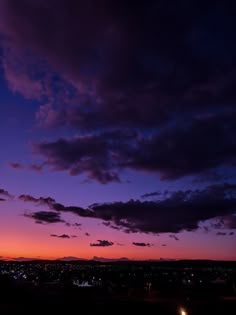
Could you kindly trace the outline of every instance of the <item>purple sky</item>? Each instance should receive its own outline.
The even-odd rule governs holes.
[[[127,1],[33,0],[22,1],[0,0],[0,102],[1,106],[0,129],[1,154],[0,205],[0,256],[7,258],[26,257],[54,258],[72,256],[85,258],[100,257],[139,259],[180,258],[235,259],[236,231],[236,128],[235,89],[236,71],[235,16],[236,6],[226,2],[212,4],[183,0],[171,3],[163,1],[140,1],[135,4]]]

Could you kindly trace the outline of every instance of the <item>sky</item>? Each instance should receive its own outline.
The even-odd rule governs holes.
[[[0,0],[0,145],[0,259],[38,258],[47,259],[74,257],[87,259],[102,258],[147,260],[158,259],[203,259],[236,260],[236,46],[236,5],[229,1],[152,1],[66,0]]]

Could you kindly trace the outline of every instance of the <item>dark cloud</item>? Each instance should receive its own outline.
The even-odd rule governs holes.
[[[52,212],[48,211],[37,211],[39,212],[29,213],[25,213],[24,216],[30,218],[34,219],[36,223],[42,224],[45,223],[53,223],[64,222],[61,218],[59,213]]]
[[[8,195],[9,193],[4,189],[0,189],[0,194],[3,195]]]
[[[113,229],[117,230],[121,230],[122,229],[118,226],[114,225],[110,222],[108,222],[104,221],[103,223],[102,221],[102,224]]]
[[[23,201],[30,201],[36,203],[47,205],[49,209],[58,212],[48,212],[58,216],[60,212],[70,212],[80,216],[101,219],[105,226],[128,233],[135,233],[139,232],[148,233],[177,233],[184,230],[191,231],[196,230],[199,226],[200,222],[212,220],[207,227],[207,231],[211,228],[218,229],[227,228],[232,229],[236,228],[236,184],[223,184],[221,185],[212,185],[200,190],[191,190],[159,193],[155,194],[161,198],[150,201],[131,200],[126,202],[100,203],[91,204],[87,210],[77,206],[65,206],[56,202],[55,200],[49,197],[45,198],[43,197],[37,198],[27,195],[22,195],[18,198]],[[170,234],[171,238],[177,239],[176,235]]]
[[[32,164],[27,167],[21,163],[15,162],[10,162],[9,164],[11,168],[18,170],[22,170],[27,168],[32,171],[39,172],[39,173],[42,172],[44,165],[45,164]]]
[[[169,234],[169,237],[177,241],[179,241],[179,238],[175,235],[171,234],[170,236]]]
[[[94,212],[94,216],[108,222],[107,226],[114,225],[126,232],[163,233],[166,232],[177,233],[183,230],[192,231],[198,228],[200,222],[215,218],[224,217],[224,225],[233,226],[236,217],[232,215],[236,212],[236,185],[225,184],[223,185],[217,185],[209,186],[201,190],[194,190],[171,192],[165,197],[159,200],[142,202],[138,200],[131,200],[127,202],[117,202],[91,205],[90,209]],[[176,237],[175,235],[170,237]]]
[[[90,246],[95,247],[95,246],[100,247],[104,247],[113,246],[114,244],[113,242],[106,240],[97,240],[97,243],[90,243]]]
[[[21,195],[17,198],[25,202],[32,202],[38,204],[42,204],[48,206],[51,210],[65,212],[70,212],[78,215],[83,217],[92,216],[92,214],[90,210],[84,209],[80,207],[74,206],[65,206],[61,204],[56,202],[55,199],[54,199],[50,197],[42,197],[36,198],[30,195]],[[74,227],[75,226],[79,227],[80,225],[79,223],[75,223]]]
[[[139,147],[137,152],[130,157],[127,167],[129,166],[135,169],[160,172],[162,179],[173,179],[188,175],[192,175],[201,174],[208,171],[209,169],[213,169],[223,165],[228,166],[234,166],[236,159],[235,143],[234,136],[236,133],[236,129],[234,121],[236,117],[235,113],[230,112],[226,114],[212,114],[208,117],[199,117],[189,122],[183,123],[159,133],[158,135],[139,141]]]
[[[163,248],[164,247],[168,246],[166,244],[162,244]]]
[[[138,242],[133,242],[132,244],[136,246],[143,247],[150,247],[151,246],[150,243]]]
[[[219,236],[226,236],[228,234],[225,232],[217,232],[216,235]]]
[[[231,231],[231,233],[230,231],[228,235],[232,236],[233,234],[234,236],[234,232]]]
[[[213,222],[210,223],[212,224],[210,224],[212,228],[217,229],[219,229],[224,228],[225,224],[224,220],[221,216],[220,218],[216,218]]]
[[[211,227],[213,227],[215,229],[236,229],[236,214],[229,214],[231,215],[221,216],[217,218],[212,222],[211,223]]]
[[[47,165],[56,171],[68,171],[72,175],[76,175],[86,173],[88,178],[96,180],[104,184],[113,181],[119,182],[119,177],[117,173],[119,166],[113,156],[116,155],[115,148],[119,146],[119,142],[122,136],[119,132],[112,132],[111,135],[106,133],[99,135],[80,136],[71,140],[64,139],[60,139],[53,143],[43,142],[34,145],[34,151],[48,158]],[[125,135],[127,138],[127,146],[131,135]],[[114,148],[114,152],[112,152],[112,148]],[[118,155],[116,159],[120,159]]]
[[[234,85],[236,77],[236,46],[234,42],[236,23],[234,16],[235,5],[228,1],[208,3],[202,1],[190,2],[186,0],[169,3],[161,0],[155,1],[140,1],[133,6],[127,1],[90,0],[87,4],[80,0],[42,1],[30,0],[26,1],[2,0],[0,4],[0,31],[3,36],[3,68],[9,87],[14,92],[20,93],[27,99],[43,100],[37,116],[43,126],[68,126],[80,131],[89,132],[89,136],[40,142],[34,146],[35,152],[43,156],[45,163],[53,170],[67,171],[72,175],[86,174],[89,179],[95,179],[104,184],[113,181],[120,181],[119,175],[121,168],[159,173],[163,179],[173,179],[188,175],[202,174],[222,166],[229,166],[235,168],[235,120],[236,114],[234,106],[236,99]],[[113,133],[114,130],[139,131],[131,139],[124,134],[117,140]]]
[[[224,223],[224,227],[230,229],[236,229],[236,214],[232,215],[224,216],[222,219]]]
[[[65,239],[69,239],[70,237],[70,236],[66,234],[58,235],[54,234],[49,235],[52,237],[62,238]]]
[[[103,125],[107,124],[155,126],[158,122],[168,118],[171,110],[188,109],[189,105],[201,106],[207,100],[210,104],[220,100],[224,97],[230,100],[234,98],[231,87],[234,76],[234,58],[236,49],[232,42],[236,22],[232,16],[232,7],[226,3],[202,4],[195,2],[191,4],[186,0],[170,5],[162,1],[142,1],[134,6],[124,1],[91,1],[85,5],[83,1],[67,0],[46,4],[41,1],[27,1],[20,3],[6,0],[1,2],[1,29],[17,47],[30,49],[36,54],[44,58],[57,69],[82,85],[95,81],[97,93],[102,101],[90,104],[90,112],[80,106],[73,111],[73,109],[64,110],[65,123],[73,125]]]
[[[24,169],[24,165],[20,163],[16,162],[10,162],[9,164],[11,168],[16,169]]]
[[[54,171],[67,171],[71,175],[77,175],[85,173],[90,179],[93,179],[105,184],[111,181],[120,181],[119,174],[122,169],[129,169],[156,173],[160,175],[162,179],[174,179],[186,176],[191,176],[196,175],[208,177],[209,170],[214,170],[221,166],[234,167],[236,163],[236,145],[235,141],[236,129],[235,121],[236,117],[236,113],[232,112],[225,113],[211,114],[207,116],[198,117],[191,120],[187,119],[180,124],[176,124],[157,133],[153,132],[145,136],[136,132],[128,131],[120,131],[106,132],[94,135],[85,136],[81,136],[71,139],[60,139],[53,142],[49,142],[45,141],[34,145],[34,151],[44,157],[49,168]],[[144,198],[154,196],[155,193],[143,196]]]
[[[0,198],[0,201],[6,201],[6,199],[2,198]]]
[[[10,193],[6,190],[4,189],[0,189],[0,196],[7,197],[7,198],[11,198],[12,197]],[[5,201],[5,198],[1,198],[2,200],[0,201]]]
[[[74,223],[71,225],[80,229],[82,225],[81,223],[76,223],[78,222]]]
[[[91,235],[87,232],[83,233],[87,236],[89,236]]]

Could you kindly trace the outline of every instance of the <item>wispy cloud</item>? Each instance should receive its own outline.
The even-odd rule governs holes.
[[[52,234],[49,236],[53,237],[65,239],[68,239],[72,237],[66,234],[56,235],[58,234]]]
[[[84,217],[92,217],[93,215],[92,211],[88,209],[83,209],[82,207],[74,206],[65,206],[61,204],[56,202],[55,199],[54,199],[50,197],[42,197],[36,198],[30,195],[27,195],[23,194],[18,197],[19,200],[26,202],[30,202],[38,204],[42,204],[47,206],[52,210],[60,212],[70,212],[78,215]],[[75,223],[74,227],[75,226],[80,227],[79,223]]]
[[[44,166],[42,164],[38,165],[40,164],[31,164],[29,167],[29,169],[40,173],[41,172],[42,172]]]
[[[26,167],[24,165],[18,162],[11,162],[10,161],[9,166],[14,169],[20,169],[18,170],[23,169]]]

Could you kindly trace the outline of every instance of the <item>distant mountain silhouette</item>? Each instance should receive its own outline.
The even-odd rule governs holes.
[[[59,258],[55,260],[64,261],[71,261],[84,260],[82,261],[87,260],[89,259],[82,258],[71,256],[67,256],[60,258]]]
[[[104,262],[108,262],[123,261],[130,261],[129,259],[125,257],[117,258],[118,259],[107,258],[94,256],[93,259],[95,261]]]
[[[61,263],[61,264],[69,262],[75,264],[82,264],[86,265],[90,264],[94,265],[114,263],[126,264],[158,264],[158,266],[175,266],[176,268],[191,267],[196,268],[218,266],[233,267],[235,269],[236,261],[211,260],[178,260],[165,258],[144,260],[132,260],[125,257],[117,258],[118,259],[113,258],[109,258],[101,257],[94,256],[92,260],[71,256],[67,256],[60,258],[52,260],[53,259],[28,258],[24,257],[11,258],[7,257],[0,257],[0,263],[7,263],[11,262],[14,263],[35,264],[39,263],[42,264],[46,263],[55,264]]]
[[[38,260],[42,260],[39,258],[30,258],[22,257],[18,257],[11,260],[16,261],[20,261],[18,262],[23,261],[27,261]]]

